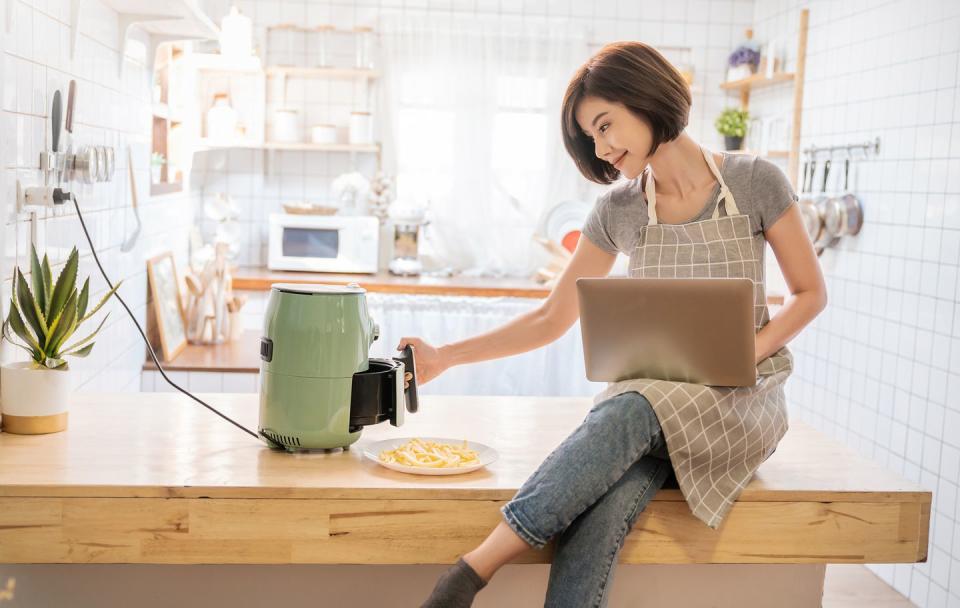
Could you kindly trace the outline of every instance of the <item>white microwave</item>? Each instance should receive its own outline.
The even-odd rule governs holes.
[[[372,216],[334,216],[290,214],[270,214],[268,268],[272,270],[289,270],[346,273],[374,273],[378,271],[379,220]]]

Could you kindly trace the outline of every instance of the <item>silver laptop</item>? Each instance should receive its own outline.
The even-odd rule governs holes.
[[[616,381],[634,378],[652,378],[715,386],[755,386],[756,378],[753,282],[747,278],[579,278],[577,282],[581,328],[587,378],[592,381]]]

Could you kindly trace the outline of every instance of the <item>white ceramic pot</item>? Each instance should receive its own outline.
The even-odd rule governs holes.
[[[1,365],[0,370],[0,411],[2,411],[2,431],[19,434],[40,434],[57,432],[65,430],[67,426],[68,406],[72,390],[74,374],[70,369],[59,369],[35,368],[33,362],[17,362]]]

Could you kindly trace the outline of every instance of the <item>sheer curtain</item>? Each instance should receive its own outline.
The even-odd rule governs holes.
[[[526,276],[546,260],[538,245],[531,240],[544,210],[562,200],[581,197],[587,187],[561,143],[560,106],[569,78],[587,56],[587,42],[582,33],[565,24],[528,23],[521,19],[501,17],[489,20],[473,15],[384,16],[381,39],[384,70],[382,107],[389,109],[382,122],[385,170],[397,175],[398,200],[404,201],[429,201],[431,210],[422,248],[428,266],[449,266],[468,273],[495,276]]]

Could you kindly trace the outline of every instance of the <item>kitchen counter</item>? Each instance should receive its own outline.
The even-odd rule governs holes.
[[[38,436],[0,435],[0,563],[450,563],[479,542],[501,519],[499,509],[552,450],[582,421],[592,405],[587,398],[480,397],[422,396],[420,408],[400,429],[385,423],[365,428],[361,439],[346,451],[293,455],[271,450],[183,395],[151,393],[115,394],[75,394],[67,432]],[[863,458],[798,420],[792,426],[773,456],[762,465],[719,530],[711,530],[693,517],[675,484],[658,492],[628,536],[619,560],[624,563],[878,563],[923,561],[926,557],[931,492]],[[500,452],[500,459],[483,470],[453,476],[416,476],[389,470],[362,457],[363,448],[378,439],[416,435],[466,438],[491,445]],[[208,401],[249,428],[256,428],[258,404],[256,394],[210,394]],[[548,563],[552,551],[528,551],[517,563]]]
[[[345,284],[355,282],[371,292],[407,294],[459,296],[545,298],[552,289],[530,279],[455,276],[451,277],[433,277],[425,276],[403,277],[384,272],[373,274],[345,274],[281,271],[274,271],[263,268],[240,268],[233,278],[233,288],[237,290],[268,291],[273,283],[314,283]],[[783,305],[784,296],[770,295],[767,303],[773,305]]]

